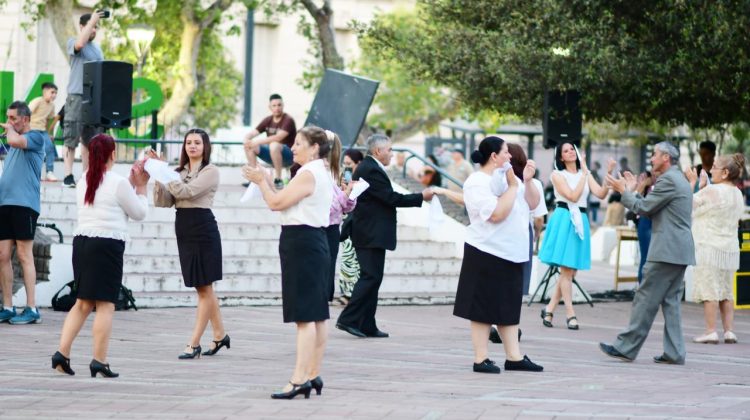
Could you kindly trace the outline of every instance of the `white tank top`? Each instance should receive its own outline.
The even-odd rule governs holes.
[[[297,176],[306,170],[314,176],[315,181],[315,185],[313,193],[294,205],[280,212],[281,225],[305,225],[315,227],[327,227],[329,222],[331,203],[333,199],[333,180],[322,159],[317,159],[302,166],[297,172]]]
[[[570,205],[575,205],[582,208],[587,207],[587,202],[589,194],[589,186],[587,181],[582,193],[577,202],[574,203],[564,198],[555,188],[554,193],[556,202],[564,202]],[[556,173],[561,174],[571,190],[574,190],[583,175],[581,170],[574,174],[566,170],[557,170]]]

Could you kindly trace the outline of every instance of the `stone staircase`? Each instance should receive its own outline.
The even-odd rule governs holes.
[[[240,203],[239,199],[244,191],[241,186],[237,168],[222,168],[222,183],[216,196],[213,210],[221,231],[224,263],[224,280],[216,283],[216,290],[224,304],[280,304],[280,268],[278,256],[279,214],[268,210],[261,199],[247,203]],[[438,229],[430,230],[426,223],[428,219],[428,204],[422,208],[399,209],[398,246],[395,252],[387,252],[384,281],[381,290],[384,303],[445,303],[452,302],[460,269],[463,240],[463,227],[447,217]],[[138,305],[144,307],[158,307],[191,305],[195,303],[195,292],[183,285],[174,231],[174,209],[155,208],[151,205],[146,221],[130,223],[130,239],[125,250],[124,284],[134,292]],[[58,183],[43,183],[40,222],[53,222],[63,233],[67,245],[71,244],[77,216],[75,189],[64,188]],[[130,170],[128,165],[116,165],[115,171],[124,175]]]

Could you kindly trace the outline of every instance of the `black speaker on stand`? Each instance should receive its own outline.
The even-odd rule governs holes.
[[[573,90],[566,91],[546,91],[544,98],[543,121],[543,146],[548,149],[553,148],[565,142],[569,142],[577,146],[580,146],[582,134],[582,114],[579,106],[580,92]]]
[[[133,81],[133,65],[129,63],[116,61],[96,61],[85,63],[83,67],[83,82],[82,111],[84,124],[97,127],[108,128],[118,128],[129,127],[131,123],[132,93]]]

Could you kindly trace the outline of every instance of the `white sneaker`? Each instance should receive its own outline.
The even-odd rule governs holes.
[[[733,344],[737,343],[738,340],[736,335],[731,331],[726,331],[724,334],[724,342],[728,344]]]
[[[718,344],[719,340],[718,334],[715,330],[714,332],[693,338],[693,342],[695,343],[710,344]]]
[[[47,172],[46,177],[46,181],[52,182],[56,182],[60,180],[51,172]]]

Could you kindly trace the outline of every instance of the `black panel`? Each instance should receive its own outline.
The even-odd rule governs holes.
[[[380,82],[373,80],[351,75],[335,70],[327,69],[304,125],[315,125],[332,131],[338,134],[345,148],[350,146],[355,142],[367,115]]]
[[[83,85],[83,123],[91,125],[108,128],[129,127],[131,119],[133,66],[129,63],[114,61],[102,61],[98,62],[88,62],[84,64]]]
[[[750,305],[750,274],[741,274],[737,273],[735,281],[736,281],[736,288],[737,290],[735,298],[736,303],[738,306],[745,305]]]
[[[543,146],[546,148],[553,148],[562,143],[569,142],[579,147],[582,135],[582,115],[579,105],[580,93],[576,91],[547,91],[544,98],[543,137]]]

